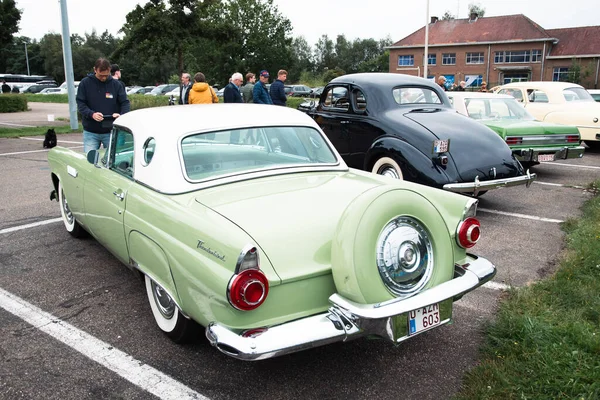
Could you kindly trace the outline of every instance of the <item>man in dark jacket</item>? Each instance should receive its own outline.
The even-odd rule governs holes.
[[[284,83],[287,78],[287,71],[283,70],[279,70],[277,79],[272,84],[270,88],[270,95],[274,105],[286,106],[287,101],[287,97],[285,93]]]
[[[182,105],[185,104],[189,104],[189,96],[192,85],[191,80],[191,75],[188,73],[183,73],[181,77],[181,81],[180,94],[178,101],[178,104]]]
[[[242,103],[244,102],[239,89],[243,82],[243,78],[241,73],[237,72],[232,75],[229,84],[225,88],[223,93],[224,103]]]
[[[104,148],[108,148],[110,136],[114,119],[130,110],[130,103],[127,97],[124,86],[117,80],[113,79],[110,73],[111,65],[108,60],[101,58],[95,62],[94,71],[82,80],[79,85],[76,98],[78,110],[82,117],[84,149],[85,153],[94,149],[99,149],[101,144]]]
[[[1,87],[2,93],[10,93],[11,91],[11,89],[9,85],[7,84],[5,80],[2,81],[2,85]]]
[[[266,85],[269,80],[269,73],[265,70],[261,70],[259,76],[259,82],[254,85],[253,92],[253,100],[255,104],[273,104],[272,100],[267,90]]]

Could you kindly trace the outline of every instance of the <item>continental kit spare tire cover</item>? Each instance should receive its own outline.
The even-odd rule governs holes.
[[[332,245],[332,273],[338,293],[348,299],[360,303],[367,304],[385,301],[398,297],[408,297],[449,280],[453,277],[454,265],[453,247],[451,234],[457,227],[447,227],[438,210],[422,195],[413,190],[384,187],[380,186],[364,193],[352,202],[343,213],[336,230]]]

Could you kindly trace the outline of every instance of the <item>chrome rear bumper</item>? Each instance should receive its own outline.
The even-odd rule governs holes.
[[[575,147],[564,147],[557,150],[557,148],[537,148],[514,150],[513,153],[518,160],[522,162],[538,162],[538,156],[541,154],[546,155],[553,154],[555,159],[566,159],[579,158],[583,157],[585,149],[582,145]]]
[[[537,177],[535,173],[530,173],[528,169],[526,175],[510,178],[480,181],[478,175],[473,182],[445,184],[442,189],[458,193],[472,193],[475,197],[479,192],[504,187],[515,186],[524,184],[528,187]]]
[[[454,301],[493,278],[496,272],[495,266],[485,259],[469,255],[469,262],[463,265],[455,265],[455,277],[451,280],[406,299],[396,299],[381,303],[369,304],[359,304],[348,300],[337,294],[333,294],[329,299],[332,305],[327,312],[270,327],[263,333],[255,337],[245,337],[241,331],[234,331],[216,322],[210,323],[206,329],[206,335],[211,344],[225,354],[241,360],[261,360],[320,346],[331,343],[349,340],[367,335],[375,335],[399,343],[409,338],[407,330],[399,337],[393,331],[393,317],[400,316],[414,310],[447,300]],[[442,324],[451,320],[447,318]]]

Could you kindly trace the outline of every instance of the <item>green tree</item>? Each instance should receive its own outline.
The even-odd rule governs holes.
[[[313,57],[313,52],[311,47],[303,36],[293,38],[292,45],[292,49],[291,54],[293,67],[288,70],[288,79],[292,82],[297,82],[301,79],[303,72],[312,73],[315,69],[315,65]]]
[[[40,55],[44,61],[44,73],[47,75],[53,76],[59,84],[65,80],[64,63],[62,49],[62,37],[60,34],[52,33],[47,33],[40,41]]]
[[[18,27],[21,16],[21,10],[18,9],[14,0],[0,0],[0,72],[5,72],[7,67],[6,63],[10,49],[13,44],[13,35],[18,32],[19,28]]]
[[[468,15],[469,19],[472,13],[476,14],[478,18],[480,18],[484,17],[485,13],[485,9],[478,3],[470,3],[468,6],[469,13]]]
[[[443,15],[442,14],[441,20],[451,20],[455,19],[455,16],[448,10],[447,9]]]
[[[329,39],[327,34],[321,36],[318,40],[316,44],[315,53],[315,59],[316,63],[317,71],[321,73],[328,70],[336,68],[336,58],[333,41]]]

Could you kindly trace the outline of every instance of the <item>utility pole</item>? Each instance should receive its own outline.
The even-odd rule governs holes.
[[[27,68],[27,75],[31,75],[30,72],[29,62],[28,58],[27,43],[24,43],[25,49],[26,62]]]
[[[425,36],[424,57],[424,76],[423,76],[426,80],[428,77],[428,35],[429,27],[428,29],[429,23],[429,0],[427,0],[426,3],[426,11],[425,32]]]
[[[70,126],[71,130],[77,130],[78,126],[77,112],[75,99],[74,76],[73,71],[72,56],[67,7],[66,0],[60,0],[61,10],[62,34],[63,52],[63,56],[65,68],[65,76],[67,84],[67,88],[69,105],[69,110]]]

